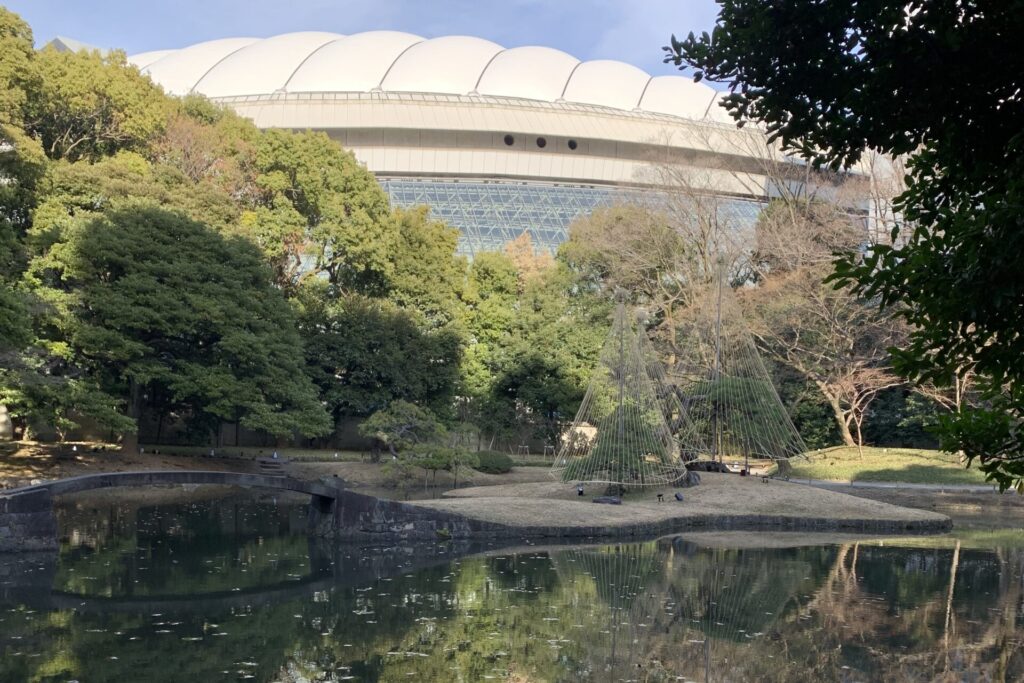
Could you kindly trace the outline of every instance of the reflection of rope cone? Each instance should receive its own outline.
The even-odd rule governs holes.
[[[720,680],[745,680],[743,656],[751,642],[768,636],[780,616],[791,609],[791,603],[803,592],[812,590],[805,583],[813,573],[809,562],[781,559],[776,552],[755,550],[713,550],[702,548],[681,538],[659,540],[658,546],[671,557],[671,569],[665,574],[663,603],[673,622],[683,625],[688,633],[678,644],[684,651],[675,658],[690,663],[688,674],[691,678],[707,681]]]
[[[635,666],[646,664],[648,641],[648,634],[652,629],[661,609],[664,592],[660,579],[666,558],[654,543],[639,545],[613,546],[600,548],[567,550],[553,555],[552,560],[561,580],[567,582],[583,580],[591,583],[598,598],[590,606],[590,616],[598,626],[607,625],[592,635],[606,635],[606,640],[588,643],[587,652],[593,659],[594,670],[609,672],[619,670],[619,675],[628,679],[635,677]]]
[[[635,330],[627,315],[625,306],[620,303],[616,310],[613,325],[600,355],[600,361],[573,423],[564,435],[553,468],[553,474],[562,481],[604,483],[625,486],[666,486],[676,482],[683,472],[678,447],[667,422],[659,394],[642,341],[643,333]]]
[[[814,573],[809,562],[779,558],[778,553],[752,550],[712,550],[699,547],[678,537],[646,544],[554,552],[552,560],[561,582],[578,584],[580,610],[568,623],[582,624],[589,638],[586,649],[592,670],[605,672],[604,678],[637,679],[637,670],[666,665],[671,673],[697,680],[745,680],[741,675],[747,665],[742,658],[753,641],[768,637],[780,616],[790,611],[800,595],[815,590],[806,584]]]

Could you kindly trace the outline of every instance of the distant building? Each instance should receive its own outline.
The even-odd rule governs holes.
[[[719,206],[726,219],[751,225],[771,190],[752,139],[759,139],[759,131],[738,130],[719,104],[722,94],[682,76],[655,76],[618,61],[580,61],[564,52],[544,47],[506,48],[478,37],[454,36],[429,39],[401,32],[375,31],[345,36],[318,32],[291,33],[268,38],[231,38],[130,56],[129,60],[173,95],[197,93],[229,106],[261,127],[323,130],[351,151],[379,178],[395,206],[430,204],[435,215],[462,230],[461,250],[466,253],[498,248],[527,230],[537,246],[553,250],[567,238],[567,227],[577,215],[626,197],[658,197],[660,183],[651,173],[652,161],[661,159],[699,169],[704,192],[726,198]]]
[[[85,50],[90,52],[94,51],[104,55],[108,54],[109,50],[84,43],[80,41],[61,36],[57,36],[43,47],[55,49],[61,52],[77,52]]]

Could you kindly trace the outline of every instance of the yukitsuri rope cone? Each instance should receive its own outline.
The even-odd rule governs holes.
[[[778,463],[783,471],[790,458],[803,457],[807,449],[779,397],[731,291],[719,278],[696,302],[686,323],[679,330],[680,347],[678,361],[669,378],[678,402],[682,417],[675,432],[684,462],[701,460],[740,463],[748,470],[753,460],[757,464]]]
[[[570,429],[565,433],[552,470],[553,475],[565,482],[588,483],[603,483],[620,487],[661,487],[675,484],[685,473],[678,446],[667,423],[640,336],[621,302],[616,311],[612,328],[601,352],[599,365]]]

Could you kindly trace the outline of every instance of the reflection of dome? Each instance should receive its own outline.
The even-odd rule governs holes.
[[[653,77],[632,65],[610,60],[582,62],[564,52],[544,47],[523,47],[508,49],[486,40],[465,36],[451,36],[429,39],[394,31],[373,31],[345,36],[321,31],[284,34],[265,39],[233,38],[209,41],[181,49],[149,52],[131,57],[130,61],[173,94],[201,93],[213,99],[282,93],[368,92],[372,91],[461,95],[481,95],[604,106],[627,111],[637,110],[696,119],[722,120],[718,112],[708,113],[716,91],[680,76]]]
[[[717,91],[679,75],[652,76],[637,67],[611,60],[582,61],[560,50],[535,46],[507,48],[477,37],[451,36],[428,39],[398,31],[375,31],[345,35],[315,31],[284,34],[264,39],[248,37],[214,40],[179,49],[150,51],[128,59],[172,95],[199,94],[233,109],[260,127],[323,131],[353,153],[380,180],[395,206],[431,205],[433,215],[463,230],[462,252],[496,249],[528,230],[534,244],[552,251],[567,238],[567,226],[580,215],[616,201],[655,197],[660,182],[651,160],[673,162],[695,170],[694,183],[701,191],[725,197],[718,215],[751,227],[768,193],[761,160],[764,136],[752,129],[738,130],[718,103]]]

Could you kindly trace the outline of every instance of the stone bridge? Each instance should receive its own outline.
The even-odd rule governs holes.
[[[342,489],[317,482],[302,481],[288,477],[233,472],[174,470],[170,471],[142,471],[95,474],[56,480],[0,492],[0,552],[17,551],[48,550],[57,548],[58,529],[53,509],[53,497],[104,488],[182,485],[213,485],[268,489],[309,494],[311,498],[310,509],[310,528],[323,528],[320,515],[330,516]]]

